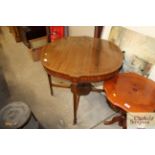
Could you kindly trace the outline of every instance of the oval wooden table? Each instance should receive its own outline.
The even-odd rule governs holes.
[[[119,108],[121,114],[120,116],[112,117],[114,118],[110,121],[105,121],[105,124],[111,124],[115,122],[119,122],[119,125],[122,126],[124,127],[122,128],[126,128],[126,113],[129,112],[154,112],[155,110],[155,82],[151,80],[132,72],[128,72],[130,73],[120,73],[118,74],[114,77],[104,82],[104,87],[107,99],[108,99],[114,108]]]
[[[70,87],[73,94],[74,106],[74,125],[77,121],[77,112],[79,100],[80,95],[87,95],[92,89],[90,82],[96,82],[103,81],[115,75],[119,70],[122,65],[123,55],[120,49],[116,45],[109,41],[103,40],[97,38],[85,37],[67,37],[53,42],[42,48],[41,62],[48,74],[49,79],[51,88],[52,91],[52,83],[50,77],[50,75],[66,79],[72,82],[71,87]],[[53,85],[56,86],[58,85]]]

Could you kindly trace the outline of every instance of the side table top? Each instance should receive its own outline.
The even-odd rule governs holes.
[[[104,82],[104,86],[107,98],[112,104],[119,107],[127,112],[153,112],[155,109],[155,82],[151,80],[139,75],[135,73],[130,73],[132,72],[128,73],[120,73],[116,76],[115,77]]]
[[[47,71],[53,75],[67,79],[73,81],[99,81],[103,80],[106,76],[109,76],[114,73],[121,67],[123,59],[123,55],[120,49],[116,45],[111,42],[105,40],[97,39],[99,38],[83,37],[68,37],[56,41],[49,44],[42,48],[42,52],[41,61],[44,67]]]

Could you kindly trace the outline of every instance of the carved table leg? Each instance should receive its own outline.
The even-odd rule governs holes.
[[[73,94],[73,96],[74,104],[73,102],[74,106],[73,104],[74,110],[74,117],[73,124],[76,124],[77,122],[77,113],[79,102],[80,95],[78,94],[77,85],[78,84],[74,83],[71,85],[71,90]]]
[[[109,121],[105,120],[104,123],[106,125],[110,125],[116,122],[118,122],[118,125],[122,127],[124,129],[128,128],[127,127],[126,123],[127,125],[126,116],[126,111],[125,111],[114,105],[106,98],[107,100],[108,105],[109,103],[110,108],[111,108],[116,112],[120,114],[117,116],[115,116],[110,120]]]
[[[52,81],[51,75],[47,74],[48,76],[48,77],[50,88],[51,95],[53,95],[53,92]]]
[[[118,116],[113,117],[111,120],[107,121],[106,119],[104,122],[105,125],[109,125],[114,123],[117,122],[118,122],[118,125],[122,127],[124,129],[126,129],[126,113],[122,113]]]
[[[119,122],[121,120],[122,116],[120,115],[118,116],[113,117],[111,120],[108,121],[106,119],[104,122],[105,125],[110,125],[116,122]]]

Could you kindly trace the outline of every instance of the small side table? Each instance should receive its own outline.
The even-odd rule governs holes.
[[[139,75],[135,73],[130,72],[128,73],[120,73],[115,76],[115,77],[105,81],[104,84],[104,88],[106,95],[106,96],[112,107],[119,110],[120,114],[120,116],[112,117],[114,118],[110,121],[105,121],[104,124],[106,125],[111,124],[115,122],[118,122],[121,127],[126,128],[126,113],[129,112],[154,112],[155,110],[155,82],[151,80]]]

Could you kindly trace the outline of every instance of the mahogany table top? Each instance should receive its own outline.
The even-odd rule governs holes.
[[[112,104],[121,108],[127,112],[153,112],[155,109],[155,82],[146,78],[135,73],[119,73],[118,75],[113,78],[106,81],[105,80],[104,87],[105,91],[108,99]]]
[[[122,64],[123,60],[123,55],[120,49],[116,45],[111,42],[105,40],[97,39],[99,38],[83,37],[67,37],[48,44],[42,50],[41,62],[46,70],[46,71],[52,75],[60,77],[71,81],[86,82],[94,82],[101,81],[105,79],[110,77],[118,71]]]

